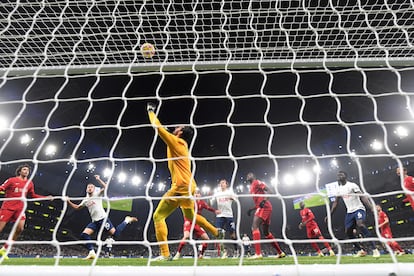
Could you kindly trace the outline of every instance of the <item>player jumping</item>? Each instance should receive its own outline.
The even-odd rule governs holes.
[[[101,189],[97,188],[94,184],[90,183],[87,185],[86,192],[86,197],[82,200],[80,204],[76,204],[72,202],[69,198],[66,199],[69,205],[73,208],[77,210],[87,207],[92,220],[85,228],[81,234],[81,239],[87,241],[85,245],[89,252],[85,260],[92,259],[96,259],[96,254],[94,248],[93,243],[91,243],[91,236],[94,232],[98,231],[103,226],[108,233],[115,238],[119,237],[121,233],[125,228],[129,224],[137,221],[137,217],[126,216],[123,222],[121,223],[115,228],[103,207],[102,201],[102,197],[104,194],[106,188],[107,190],[107,184],[101,179],[99,175],[95,175],[95,177],[98,182],[103,188]]]

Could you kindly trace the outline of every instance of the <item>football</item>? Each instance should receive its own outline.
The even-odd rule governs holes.
[[[155,46],[150,43],[145,43],[141,45],[140,49],[141,53],[144,58],[152,58],[155,54]]]

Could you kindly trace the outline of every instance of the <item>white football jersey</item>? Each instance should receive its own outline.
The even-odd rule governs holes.
[[[105,244],[107,247],[112,247],[112,246],[115,241],[112,237],[108,237],[107,239],[106,237]]]
[[[351,213],[356,211],[357,210],[366,210],[364,205],[361,200],[360,196],[356,194],[361,192],[360,188],[356,183],[350,182],[349,181],[344,185],[339,185],[338,189],[338,193],[337,196],[341,196],[343,199],[347,209],[347,213]]]
[[[235,195],[233,191],[229,189],[228,189],[224,191],[219,190],[215,195],[217,202],[217,209],[221,211],[221,213],[216,215],[218,216],[216,217],[233,217],[232,203],[235,197]]]
[[[86,198],[84,198],[80,204],[81,206],[85,206],[87,207],[91,217],[92,221],[98,221],[104,219],[106,216],[106,212],[103,206],[102,202],[102,198],[100,194],[101,189],[96,187],[91,197],[87,194]]]
[[[250,245],[250,238],[248,236],[244,236],[243,235],[242,240],[243,245],[248,245],[246,246]]]

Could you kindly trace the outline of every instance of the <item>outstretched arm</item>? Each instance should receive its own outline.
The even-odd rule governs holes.
[[[31,182],[29,185],[27,195],[31,198],[47,198],[52,201],[53,200],[53,196],[51,195],[46,196],[37,194],[35,192],[33,183]]]
[[[69,205],[70,206],[74,209],[78,210],[83,208],[83,205],[79,205],[74,203],[67,197],[65,198],[66,200]]]
[[[247,214],[248,216],[252,216],[250,215],[258,209],[256,207],[252,207],[248,209]]]
[[[177,148],[179,138],[168,131],[161,123],[157,117],[155,113],[156,105],[148,102],[147,107],[147,108],[149,120],[155,129],[157,130],[158,134],[163,141],[171,148]]]
[[[107,188],[108,184],[101,179],[99,175],[94,175],[94,176],[98,182],[103,188],[101,191],[102,192]]]

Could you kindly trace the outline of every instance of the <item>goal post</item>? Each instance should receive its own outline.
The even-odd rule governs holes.
[[[129,231],[120,244],[142,246],[146,258],[158,254],[152,219],[153,211],[169,183],[165,152],[148,121],[145,109],[147,102],[158,103],[158,116],[168,128],[178,124],[189,124],[195,128],[195,140],[190,148],[195,176],[200,187],[213,188],[219,178],[226,177],[239,198],[234,205],[238,229],[236,242],[241,247],[241,233],[250,233],[251,217],[245,216],[247,207],[252,204],[245,177],[247,172],[256,171],[276,192],[269,196],[274,205],[271,230],[295,263],[290,265],[246,265],[241,261],[237,267],[238,274],[273,275],[347,275],[351,273],[391,275],[411,275],[410,264],[399,262],[386,245],[382,253],[391,256],[385,263],[365,264],[341,264],[341,256],[352,252],[352,243],[344,237],[342,218],[329,218],[330,225],[321,224],[329,210],[327,192],[339,169],[348,171],[373,203],[380,203],[390,209],[396,240],[410,246],[414,243],[414,236],[403,228],[412,229],[411,207],[401,202],[405,190],[394,172],[397,167],[412,166],[414,153],[407,137],[413,125],[414,25],[414,1],[394,0],[263,0],[177,0],[22,0],[1,2],[0,7],[0,162],[1,182],[14,173],[13,169],[20,163],[32,163],[35,188],[55,196],[55,206],[40,201],[38,209],[32,208],[33,200],[26,201],[31,211],[25,231],[36,237],[41,234],[52,245],[60,248],[68,238],[68,231],[75,237],[80,230],[74,226],[77,218],[62,200],[66,195],[78,199],[87,183],[104,168],[112,168],[107,176],[110,189],[105,199],[111,209],[110,199],[121,198],[140,207],[120,206],[141,214],[139,227]],[[298,211],[294,209],[295,200],[308,198],[310,194],[316,195],[313,199],[326,240],[338,249],[337,263],[305,265],[298,262],[299,252],[313,250],[305,232],[298,233]],[[115,272],[194,275],[234,272],[235,266],[218,266],[158,267],[146,266],[134,267],[110,266],[66,267],[57,263],[53,266],[35,266],[32,271],[44,275],[58,272],[85,275],[111,275]],[[283,177],[292,169],[313,168],[308,186],[299,181],[289,187],[285,184],[301,176]],[[376,215],[370,214],[370,229],[376,242],[386,243],[378,234]],[[28,268],[4,264],[0,258],[1,271],[6,273],[24,273]],[[139,47],[150,42],[155,48],[155,55],[143,56]],[[10,233],[2,232],[0,243],[7,242],[17,228],[13,227]],[[178,245],[180,239],[176,234],[169,243],[173,247]],[[48,147],[57,141],[58,149]],[[211,199],[211,193],[205,192],[205,199]],[[398,133],[399,126],[409,132]],[[103,241],[95,241],[101,250]],[[263,245],[269,242],[262,238]]]

